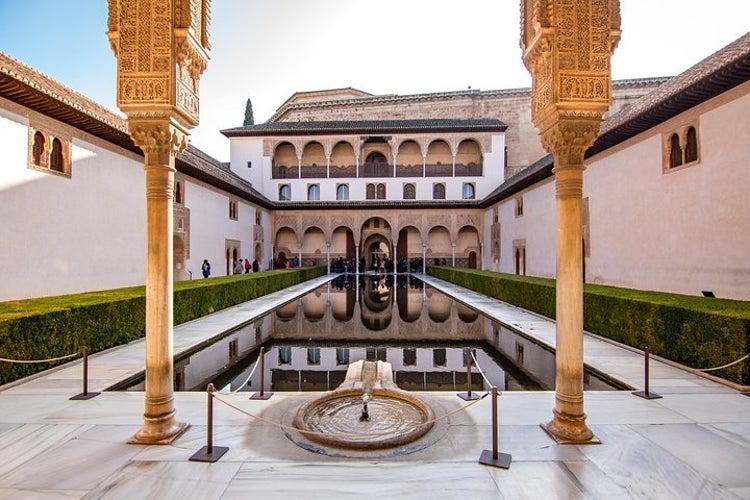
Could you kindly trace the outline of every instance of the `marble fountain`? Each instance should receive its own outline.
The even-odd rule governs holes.
[[[402,446],[418,440],[424,436],[432,429],[434,422],[434,413],[430,406],[409,392],[399,389],[393,381],[392,364],[381,361],[368,361],[360,360],[349,365],[344,382],[337,388],[305,403],[298,410],[294,419],[294,426],[309,440],[325,446],[355,450],[381,450]]]

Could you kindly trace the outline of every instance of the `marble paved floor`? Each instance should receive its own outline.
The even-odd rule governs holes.
[[[499,450],[513,456],[508,470],[478,464],[481,451],[492,447],[490,397],[470,405],[452,393],[425,393],[419,395],[441,415],[448,415],[435,435],[426,435],[411,454],[399,449],[376,453],[338,452],[315,453],[297,446],[293,435],[279,427],[311,393],[277,393],[268,401],[249,400],[247,395],[222,395],[214,409],[214,445],[230,449],[216,464],[193,462],[188,458],[206,443],[206,395],[202,393],[175,393],[178,420],[192,424],[188,431],[168,446],[129,445],[125,443],[141,426],[144,394],[137,392],[105,392],[90,400],[72,401],[67,398],[80,391],[80,362],[0,389],[0,498],[25,499],[111,498],[118,499],[350,498],[507,499],[713,499],[750,498],[750,398],[739,391],[654,359],[652,389],[664,398],[646,401],[626,391],[585,392],[586,421],[602,444],[592,445],[559,445],[538,426],[551,418],[553,392],[506,392],[499,397]],[[319,284],[318,280],[175,328],[176,352],[201,342],[244,320]],[[587,336],[585,340],[586,362],[638,388],[643,370],[639,353]],[[143,369],[142,341],[91,357],[92,390],[100,390]],[[554,346],[554,324],[524,311],[459,289],[460,300],[482,308],[496,319]],[[451,290],[452,285],[429,278],[432,285]]]

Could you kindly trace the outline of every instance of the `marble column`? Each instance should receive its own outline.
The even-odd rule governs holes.
[[[132,119],[129,123],[131,135],[145,153],[146,193],[146,352],[144,425],[129,442],[141,444],[167,444],[187,429],[189,424],[176,422],[173,392],[174,375],[173,362],[173,279],[172,261],[173,249],[173,210],[175,155],[186,145],[186,134],[164,121],[154,121],[140,122]]]
[[[539,130],[543,146],[554,156],[557,214],[556,307],[556,395],[552,421],[541,425],[557,442],[570,443],[596,442],[596,438],[586,424],[583,387],[583,318],[582,205],[584,162],[585,152],[592,145],[598,134],[601,121],[611,102],[610,59],[620,37],[619,0],[521,0],[521,44],[524,62],[532,75],[532,121]]]
[[[175,158],[187,145],[188,130],[198,124],[199,108],[198,81],[207,64],[209,44],[208,39],[210,0],[109,0],[107,36],[117,61],[117,105],[127,116],[128,130],[134,142],[144,153],[146,196],[146,375],[144,425],[129,442],[141,444],[169,444],[187,428],[189,424],[176,422],[173,391],[173,209]]]

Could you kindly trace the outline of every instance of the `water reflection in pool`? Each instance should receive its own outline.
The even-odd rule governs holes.
[[[383,360],[392,364],[395,383],[404,390],[431,391],[466,391],[466,348],[471,348],[481,369],[491,384],[486,383],[476,367],[472,368],[471,381],[472,390],[486,390],[493,384],[502,390],[548,390],[554,386],[554,353],[523,337],[412,277],[404,275],[349,275],[336,278],[327,284],[283,306],[252,323],[231,332],[207,347],[175,362],[175,390],[204,390],[209,381],[224,391],[235,390],[249,377],[261,345],[265,349],[263,377],[266,391],[323,391],[335,389],[343,380],[348,364],[358,360]],[[612,389],[612,387],[586,374],[587,389]],[[244,391],[260,391],[260,370],[256,370]],[[143,390],[142,385],[135,385],[130,389]]]

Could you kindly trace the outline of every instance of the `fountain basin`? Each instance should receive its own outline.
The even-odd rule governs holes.
[[[294,426],[309,440],[329,446],[362,450],[373,450],[394,447],[412,442],[425,435],[434,425],[434,413],[429,406],[411,394],[398,388],[393,381],[391,364],[383,361],[372,362],[360,360],[350,365],[344,382],[335,390],[325,394],[301,406],[295,415]]]
[[[398,389],[377,388],[372,390],[371,397],[368,401],[369,420],[360,420],[363,404],[361,389],[340,389],[324,395],[301,406],[295,417],[294,425],[309,440],[329,446],[353,449],[370,450],[394,447],[412,442],[425,435],[433,427],[434,417],[432,409],[418,398]]]

